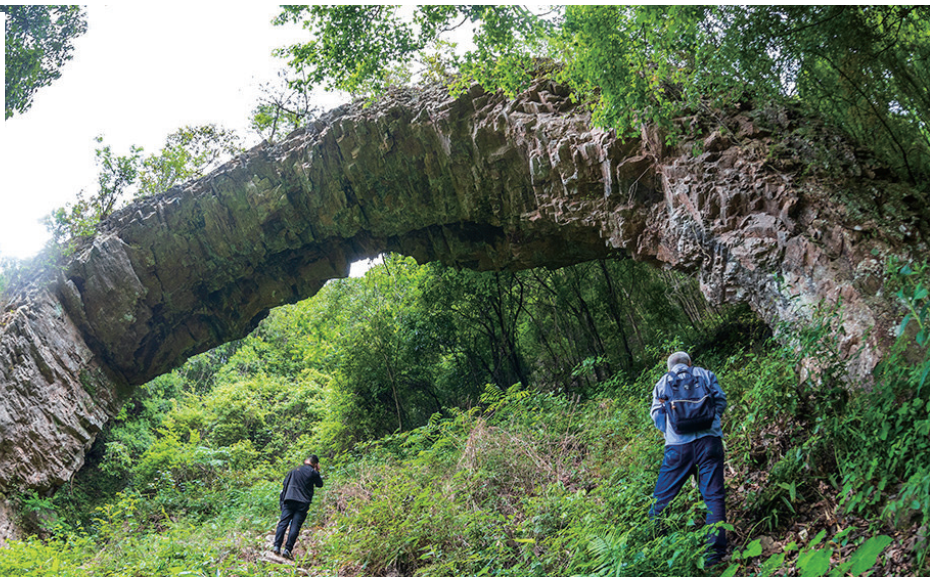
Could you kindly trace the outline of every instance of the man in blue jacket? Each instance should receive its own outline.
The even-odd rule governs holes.
[[[665,450],[653,497],[653,503],[649,514],[651,519],[657,519],[669,503],[680,491],[686,481],[693,476],[697,476],[699,489],[709,511],[705,520],[708,525],[726,521],[724,474],[724,452],[720,419],[727,406],[726,396],[713,373],[700,367],[692,367],[690,356],[684,352],[676,352],[670,356],[667,362],[669,372],[660,379],[654,388],[652,397],[651,414],[656,427],[665,435]],[[714,401],[714,417],[709,429],[680,434],[669,423],[666,408],[666,401],[670,396],[671,379],[683,379],[688,371],[703,384]],[[717,528],[708,536],[708,554],[705,565],[709,566],[720,562],[727,549],[726,531],[722,528]]]
[[[275,554],[281,554],[281,546],[289,526],[288,538],[284,548],[283,557],[293,559],[292,551],[298,537],[299,532],[306,517],[314,492],[314,487],[323,487],[323,481],[320,473],[319,460],[316,455],[311,455],[305,460],[303,465],[289,472],[283,482],[283,488],[279,497],[279,503],[281,510],[281,517],[277,526],[273,550]]]

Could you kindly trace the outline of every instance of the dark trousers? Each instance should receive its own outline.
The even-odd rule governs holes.
[[[693,475],[697,477],[700,492],[709,511],[705,521],[709,525],[726,520],[724,475],[724,454],[722,438],[714,436],[705,436],[686,444],[666,446],[653,497],[654,501],[649,513],[651,519],[657,519],[673,498],[677,496],[686,481]],[[727,551],[726,531],[721,527],[711,532],[708,537],[708,550],[711,561],[719,561]]]
[[[276,530],[274,545],[275,548],[280,548],[284,538],[285,532],[289,529],[287,541],[284,549],[292,552],[301,528],[307,516],[310,504],[292,500],[286,500],[281,503],[281,517]]]

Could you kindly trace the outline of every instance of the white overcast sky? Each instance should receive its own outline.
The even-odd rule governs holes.
[[[92,193],[95,181],[94,138],[101,134],[116,154],[125,154],[132,144],[143,146],[147,154],[162,148],[166,136],[182,126],[217,123],[246,135],[249,115],[258,98],[259,85],[274,79],[286,62],[271,55],[273,49],[307,38],[307,33],[294,26],[288,28],[271,26],[279,6],[255,3],[215,4],[191,4],[133,3],[107,6],[92,5],[87,8],[88,32],[75,41],[74,59],[63,67],[61,79],[37,92],[31,109],[6,121],[0,129],[0,255],[24,258],[35,255],[49,238],[39,219],[73,199],[82,188]],[[324,110],[341,103],[341,97],[331,96],[317,102]],[[256,143],[255,135],[248,135],[250,145]]]

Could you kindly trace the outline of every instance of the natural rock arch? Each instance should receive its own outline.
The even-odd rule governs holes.
[[[102,224],[96,237],[79,248],[60,270],[49,272],[9,298],[0,320],[0,491],[7,494],[16,487],[44,489],[65,483],[82,464],[84,453],[127,392],[199,352],[247,334],[271,307],[311,296],[330,278],[346,276],[350,262],[388,250],[476,269],[553,267],[622,254],[698,275],[706,296],[717,301],[748,301],[769,323],[805,319],[804,304],[844,297],[846,333],[841,343],[844,352],[860,349],[858,373],[867,375],[887,339],[891,316],[880,294],[882,263],[873,255],[925,250],[923,221],[907,209],[908,187],[874,179],[869,165],[838,139],[827,151],[841,166],[842,179],[802,178],[804,156],[817,148],[808,141],[772,138],[773,127],[787,133],[797,124],[785,112],[736,114],[702,140],[667,149],[654,134],[621,142],[612,132],[592,129],[586,109],[572,103],[567,90],[545,79],[513,101],[477,88],[453,98],[440,88],[397,91],[370,107],[343,106],[275,145],[260,145],[202,179],[122,209]],[[881,190],[885,203],[895,201],[899,216],[890,224],[869,215],[870,190]]]

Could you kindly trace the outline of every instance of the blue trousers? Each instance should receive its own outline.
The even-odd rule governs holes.
[[[302,526],[307,516],[310,504],[292,500],[286,500],[281,503],[281,517],[276,530],[274,545],[275,548],[280,548],[285,536],[285,532],[289,529],[287,541],[284,550],[292,552]]]
[[[693,475],[697,477],[699,490],[709,511],[706,517],[706,524],[710,525],[719,522],[725,522],[726,516],[724,474],[724,454],[722,438],[714,436],[706,436],[681,445],[667,445],[653,496],[654,500],[648,516],[657,521],[665,508],[680,491],[687,480]],[[718,528],[708,535],[708,550],[710,561],[717,562],[725,555],[727,547],[726,531],[722,528]]]

